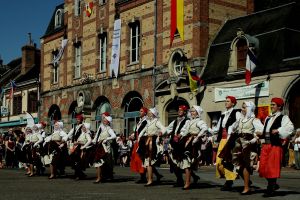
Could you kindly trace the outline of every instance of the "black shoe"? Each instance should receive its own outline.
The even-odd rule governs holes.
[[[163,178],[163,175],[159,174],[158,173],[156,181],[159,182],[161,181],[161,178]]]
[[[182,190],[189,190],[190,188],[190,186],[186,187],[183,187]]]
[[[183,187],[184,185],[183,181],[182,183],[178,182],[174,184],[173,187]]]
[[[200,178],[200,177],[196,175],[196,176],[193,177],[193,184],[197,184]]]
[[[233,185],[232,181],[226,181],[224,185],[222,186],[220,190],[223,191],[231,191],[232,189],[232,185]]]
[[[154,182],[150,183],[143,186],[148,187],[154,186]]]
[[[93,182],[93,184],[97,184],[101,183],[101,180],[97,180]]]
[[[276,183],[273,187],[274,192],[275,191],[279,189],[281,187],[277,184]]]
[[[263,195],[263,197],[274,197],[275,195],[275,191],[271,190],[273,191],[270,190],[267,190]]]
[[[147,182],[147,180],[146,180],[141,179],[135,182],[138,184],[148,183]]]
[[[248,192],[242,192],[239,194],[244,195],[250,195],[251,194],[251,190],[246,191]]]

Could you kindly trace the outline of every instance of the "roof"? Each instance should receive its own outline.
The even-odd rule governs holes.
[[[55,28],[55,16],[56,12],[58,9],[62,9],[63,11],[64,7],[64,4],[61,4],[57,6],[56,7],[54,11],[48,26],[46,31],[44,35],[43,34],[42,38],[53,34],[61,31],[64,30],[65,26],[64,25],[64,17],[62,17],[62,26],[61,26],[57,28]]]
[[[23,82],[35,79],[38,80],[39,78],[40,68],[39,64],[37,65],[32,66],[32,68],[27,71],[26,74],[22,75],[21,74],[17,77],[16,77],[15,81],[17,84]]]
[[[300,5],[297,3],[292,3],[255,13],[245,16],[226,21],[222,28],[218,33],[210,46],[207,59],[207,63],[204,69],[202,77],[208,83],[225,80],[235,79],[239,77],[227,75],[229,65],[230,51],[231,42],[237,37],[237,30],[241,29],[244,33],[253,37],[257,38],[259,42],[259,46],[257,54],[257,66],[253,74],[254,76],[262,74],[279,72],[297,68],[299,69],[300,63],[300,22],[296,19],[300,19]],[[293,62],[288,61],[293,59]]]

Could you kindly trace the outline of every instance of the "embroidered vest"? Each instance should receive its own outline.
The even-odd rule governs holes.
[[[226,131],[228,131],[229,126],[231,126],[236,120],[236,114],[237,110],[233,109],[229,116],[227,121],[225,125]],[[223,114],[221,115],[220,128],[218,133],[217,142],[221,142],[220,141],[222,138],[222,128],[223,130],[222,123],[225,116],[225,114]]]
[[[277,129],[280,127],[281,127],[281,123],[283,116],[282,114],[276,118],[270,128],[269,133],[266,132],[267,124],[268,126],[269,120],[272,118],[268,118],[265,123],[263,133],[263,137],[266,141],[267,144],[269,140],[273,146],[281,146],[281,141],[279,137],[279,134],[273,135],[275,134],[271,134],[272,130]]]

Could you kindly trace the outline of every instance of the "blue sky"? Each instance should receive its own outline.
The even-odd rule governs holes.
[[[64,0],[20,0],[16,1],[6,0],[1,0],[0,4],[0,55],[5,65],[16,58],[21,57],[21,48],[29,42],[28,35],[29,31],[32,36],[33,42],[37,44],[38,47],[40,47],[40,39],[46,31],[49,22],[56,6],[64,2]]]

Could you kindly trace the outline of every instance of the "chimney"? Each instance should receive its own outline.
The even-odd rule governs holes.
[[[22,75],[26,74],[29,69],[33,67],[36,61],[36,46],[33,44],[31,36],[31,33],[28,33],[29,40],[28,44],[22,47],[22,60],[21,73]]]

